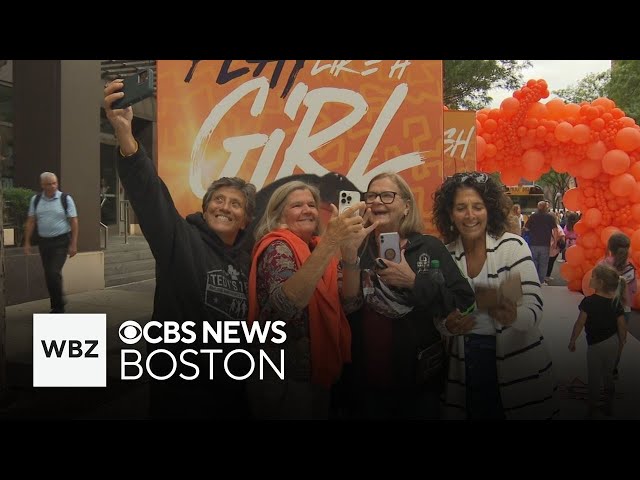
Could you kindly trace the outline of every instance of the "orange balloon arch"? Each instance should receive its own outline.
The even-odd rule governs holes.
[[[517,184],[522,177],[533,182],[552,168],[558,173],[567,172],[576,179],[577,187],[566,192],[562,201],[568,210],[582,212],[581,220],[574,227],[578,235],[577,243],[566,251],[566,263],[561,265],[560,271],[571,291],[581,291],[593,267],[605,254],[607,241],[612,233],[621,231],[631,238],[630,258],[639,273],[640,262],[640,127],[608,98],[602,98],[579,104],[566,103],[558,98],[545,103],[539,101],[550,96],[545,80],[529,80],[525,86],[503,101],[499,109],[483,109],[477,113],[477,163],[479,171],[500,172],[501,180],[507,185]],[[636,308],[640,305],[640,292],[632,302]]]

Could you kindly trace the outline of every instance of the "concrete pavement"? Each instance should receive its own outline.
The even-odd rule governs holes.
[[[119,350],[123,345],[118,336],[118,328],[123,321],[133,319],[143,324],[151,317],[155,281],[150,280],[132,284],[68,296],[67,313],[107,313],[107,388],[32,388],[32,313],[47,313],[50,309],[48,299],[7,307],[7,349],[11,395],[4,407],[0,406],[0,419],[64,418],[83,419],[143,419],[147,417],[148,381],[119,381]],[[559,384],[559,419],[582,419],[586,412],[586,341],[583,333],[577,342],[577,352],[569,353],[567,346],[582,295],[570,292],[564,286],[544,286],[543,291],[545,312],[541,327],[551,350],[555,375]],[[629,335],[619,369],[620,377],[616,384],[615,419],[640,419],[640,343],[634,335]],[[631,331],[640,331],[640,314],[635,311],[631,323]]]

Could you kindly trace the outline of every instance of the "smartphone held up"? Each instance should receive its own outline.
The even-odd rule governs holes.
[[[357,204],[361,201],[361,193],[358,191],[348,191],[344,190],[340,191],[338,199],[338,208],[339,214],[342,214],[344,210]],[[354,216],[360,212],[356,211],[355,210]]]
[[[140,72],[124,78],[122,92],[124,92],[124,96],[112,102],[111,107],[113,109],[124,109],[153,95],[154,91],[154,73],[152,69],[145,69]]]

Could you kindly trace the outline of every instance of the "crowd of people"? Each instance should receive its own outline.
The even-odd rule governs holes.
[[[216,382],[203,376],[192,382],[174,375],[175,380],[151,383],[151,418],[290,419],[551,419],[558,413],[553,366],[549,348],[539,328],[544,312],[543,291],[556,261],[563,262],[565,250],[576,243],[575,212],[551,213],[547,201],[538,202],[537,211],[525,219],[519,205],[512,204],[502,184],[484,172],[463,172],[447,178],[433,194],[433,221],[440,237],[423,234],[422,213],[408,184],[397,173],[385,172],[372,178],[360,200],[342,212],[302,176],[282,182],[257,206],[255,186],[240,178],[223,177],[212,182],[203,197],[201,210],[182,218],[148,154],[132,134],[132,109],[111,109],[112,102],[123,96],[121,80],[105,85],[104,109],[118,140],[118,173],[157,263],[153,321],[266,323],[282,321],[287,335],[283,344],[259,345],[274,364],[283,350],[286,378],[273,374],[236,381],[223,374],[224,362],[204,356],[197,363],[211,362]],[[588,340],[589,416],[593,416],[601,381],[607,393],[606,413],[610,415],[617,367],[625,340],[630,300],[637,290],[635,269],[629,261],[629,238],[619,232],[610,237],[607,256],[593,271],[591,287],[596,293],[584,299],[568,345],[572,352],[583,327]],[[42,204],[32,199],[26,238],[37,224],[45,240],[40,247],[52,297],[52,311],[64,311],[59,272],[67,254],[76,254],[77,214],[71,197],[68,206],[60,202],[55,175],[44,172]],[[382,255],[381,240],[395,234],[398,255]],[[161,349],[181,353],[175,342],[147,345],[148,353]],[[154,371],[171,370],[160,355],[154,357]],[[515,282],[519,290],[515,296],[504,293],[503,284]],[[247,368],[245,362],[234,357],[236,372]],[[222,351],[239,347],[221,344]],[[204,347],[197,338],[194,348]]]

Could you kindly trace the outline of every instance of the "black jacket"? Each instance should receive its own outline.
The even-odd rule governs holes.
[[[152,162],[140,143],[138,152],[130,157],[118,159],[118,172],[144,235],[156,260],[156,286],[152,319],[158,321],[196,322],[194,329],[199,339],[203,322],[207,321],[214,327],[216,321],[245,320],[248,310],[247,286],[250,258],[246,250],[238,247],[241,240],[241,234],[233,247],[228,247],[207,225],[201,213],[194,213],[183,219],[176,209],[166,186],[159,177]],[[185,375],[193,375],[193,368],[178,365],[178,370],[170,380],[160,381],[152,380],[152,416],[232,418],[242,414],[235,411],[243,395],[243,385],[225,375],[222,363],[224,356],[214,355],[214,380],[209,380],[209,355],[199,354],[196,361],[188,359],[200,367],[200,375],[196,381],[181,380],[178,375],[183,367]],[[147,347],[173,350],[178,358],[179,352],[185,348],[224,348],[211,342],[205,346],[198,342],[191,344],[159,344]],[[170,368],[162,357],[156,356],[152,365],[153,372]],[[226,349],[243,348],[236,344]],[[234,359],[243,355],[233,355]]]
[[[392,324],[392,356],[394,385],[398,387],[407,387],[415,384],[417,352],[442,339],[435,326],[433,321],[436,316],[440,317],[445,316],[456,307],[463,311],[473,304],[475,300],[473,291],[442,242],[433,236],[415,233],[409,236],[404,256],[416,275],[415,283],[410,296],[414,309],[403,317],[389,320]],[[352,327],[352,339],[353,372],[356,380],[362,380],[364,364],[367,360],[364,356],[362,328],[362,317],[364,307],[349,316]],[[376,256],[375,239],[372,234],[361,256],[361,269],[373,268]],[[429,263],[433,259],[439,260],[441,270],[445,279],[445,288],[439,288],[426,273]]]

